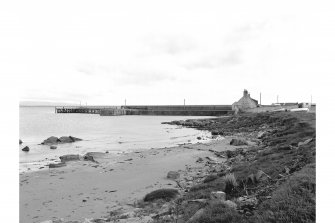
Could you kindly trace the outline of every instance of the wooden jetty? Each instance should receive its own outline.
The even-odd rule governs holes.
[[[79,113],[96,114],[100,114],[102,110],[114,110],[121,109],[121,107],[119,106],[64,106],[62,107],[55,107],[55,113]]]

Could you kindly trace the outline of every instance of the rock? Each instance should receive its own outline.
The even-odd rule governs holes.
[[[271,178],[270,177],[270,176],[265,173],[261,170],[258,170],[258,171],[255,177],[257,182],[261,182],[266,181]]]
[[[250,210],[255,208],[255,207],[258,203],[258,201],[256,197],[254,196],[242,196],[244,197],[240,197],[236,200],[237,206],[238,204],[239,209],[245,209],[245,208]]]
[[[202,208],[198,210],[186,223],[196,222],[205,212],[205,210],[206,209]]]
[[[247,145],[248,145],[247,141],[246,141],[242,139],[233,139],[230,141],[230,145],[238,146]]]
[[[27,152],[31,149],[27,146],[26,146],[21,150]]]
[[[71,137],[63,136],[59,138],[60,143],[70,143],[74,142]]]
[[[69,155],[64,155],[59,157],[61,161],[61,162],[74,161],[80,160],[80,156],[77,154],[67,154]]]
[[[213,157],[204,157],[209,160],[207,162],[210,164],[218,164],[219,162],[217,158]]]
[[[71,136],[68,137],[74,142],[78,141],[82,141],[82,139]]]
[[[87,161],[91,161],[97,163],[97,161],[95,161],[93,156],[91,155],[86,154],[84,157],[84,160]]]
[[[225,206],[233,209],[237,209],[237,204],[232,201],[228,200],[222,202]]]
[[[70,143],[78,141],[81,141],[82,139],[70,136],[63,136],[59,138],[55,137],[56,136],[52,136],[42,142],[41,144],[44,145],[56,144],[61,143]]]
[[[54,145],[50,146],[50,149],[57,149],[57,146],[52,146]]]
[[[41,143],[42,145],[51,144],[56,144],[60,141],[59,140],[57,137],[53,136],[52,136],[48,138]]]
[[[149,216],[140,216],[142,217],[138,217],[123,219],[118,219],[117,222],[120,223],[150,223],[154,220]]]
[[[203,162],[203,158],[199,157],[196,161],[198,163],[199,163]]]
[[[304,141],[305,142],[300,142],[298,143],[298,147],[305,145],[311,142],[312,140],[313,142],[313,138],[311,138]]]
[[[196,199],[194,200],[189,200],[186,202],[191,203],[196,203],[204,205],[208,203],[208,200],[206,199]]]
[[[66,163],[51,163],[50,165],[49,163],[49,168],[57,168],[66,166]]]
[[[132,218],[135,217],[135,213],[131,211],[132,212],[127,212],[120,215],[119,214],[119,218],[124,219]]]
[[[198,140],[202,140],[201,139],[200,135],[199,137],[197,137]]]
[[[21,145],[23,143],[21,139],[19,139],[19,145]]]
[[[214,192],[211,192],[210,197],[212,200],[217,199],[219,199],[223,201],[226,200],[226,193],[222,191],[218,191]]]
[[[178,172],[174,171],[169,171],[167,175],[167,178],[170,179],[177,179],[181,176],[180,175]]]
[[[265,131],[261,131],[257,134],[257,138],[260,139],[264,137],[265,135],[266,137],[267,132]]]

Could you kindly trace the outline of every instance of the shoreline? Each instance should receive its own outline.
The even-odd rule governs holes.
[[[60,152],[58,147],[57,150],[51,151],[50,152],[49,145],[33,144],[29,144],[28,146],[33,148],[36,147],[40,150],[46,150],[50,154],[40,154],[34,156],[41,156],[40,159],[28,161],[24,160],[19,162],[19,173],[28,173],[38,171],[40,171],[44,169],[48,169],[48,164],[53,163],[57,163],[59,160],[59,156],[70,154],[78,154],[82,156],[88,153],[95,152],[107,153],[112,154],[117,157],[121,155],[121,156],[127,153],[132,153],[138,151],[142,151],[149,150],[153,148],[157,149],[164,148],[169,148],[186,145],[200,143],[208,143],[216,139],[211,136],[209,131],[203,130],[199,130],[198,134],[175,137],[171,137],[175,140],[177,139],[179,140],[183,138],[188,138],[192,137],[192,139],[188,139],[187,142],[181,143],[177,142],[173,145],[166,142],[166,146],[156,147],[151,147],[148,145],[145,146],[137,145],[141,148],[129,148],[125,150],[121,148],[114,150],[112,150],[107,147],[107,145],[105,149],[100,148],[98,149],[90,150],[91,145],[85,145],[86,140],[81,141],[79,144],[75,141],[73,145],[65,144],[55,145],[61,148]],[[71,149],[74,151],[64,151],[65,147],[71,148],[71,146],[77,149]],[[20,150],[27,145],[25,144],[20,145]],[[132,142],[121,142],[127,144]],[[176,129],[183,128],[181,127],[176,127]],[[197,139],[197,137],[201,137],[201,139]],[[102,148],[102,145],[98,146]],[[129,146],[134,147],[134,145]]]
[[[192,128],[211,131],[212,135],[223,135],[224,139],[205,144],[200,143],[169,148],[153,149],[124,155],[115,166],[108,166],[108,159],[103,162],[103,157],[97,158],[101,164],[86,164],[75,162],[56,173],[41,172],[35,176],[29,174],[21,181],[23,190],[27,196],[22,198],[32,202],[24,204],[20,198],[20,207],[24,206],[24,211],[20,212],[20,217],[33,220],[24,222],[61,223],[128,222],[150,223],[157,222],[212,222],[216,220],[234,222],[270,222],[278,218],[282,222],[300,222],[302,214],[310,222],[315,221],[315,166],[316,142],[315,114],[307,113],[283,113],[245,114],[214,119],[179,121],[169,123]],[[167,179],[168,171],[175,171],[173,179]],[[151,200],[145,199],[148,195],[152,196]],[[43,203],[47,196],[50,200]],[[42,205],[43,210],[37,209]]]
[[[181,145],[173,147],[157,148],[120,154],[119,156],[101,153],[100,157],[93,157],[99,163],[95,163],[88,161],[76,161],[68,162],[66,167],[22,173],[20,173],[20,222],[42,222],[48,220],[63,219],[67,221],[74,220],[83,220],[86,218],[96,218],[104,216],[108,216],[108,213],[117,209],[122,208],[129,211],[134,208],[129,205],[143,198],[145,194],[153,190],[163,188],[178,188],[177,183],[173,180],[167,179],[166,176],[169,171],[184,171],[186,167],[200,167],[204,164],[196,163],[196,159],[214,156],[210,149],[217,148],[219,151],[227,149],[231,149],[227,138],[215,140],[205,144],[200,143]]]

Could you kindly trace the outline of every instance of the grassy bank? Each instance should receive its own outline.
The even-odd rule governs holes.
[[[316,132],[315,127],[315,114],[309,113],[277,113],[247,114],[210,120],[191,120],[171,123],[211,131],[213,135],[236,136],[248,141],[251,146],[233,151],[225,152],[216,155],[227,156],[227,166],[219,170],[207,178],[200,184],[193,187],[177,201],[179,211],[182,217],[179,222],[304,222],[315,222],[315,145]],[[211,193],[217,191],[225,191],[226,199],[237,205],[229,205],[216,199],[211,199]],[[206,202],[189,205],[189,201],[206,198]],[[191,218],[196,214],[197,218]]]

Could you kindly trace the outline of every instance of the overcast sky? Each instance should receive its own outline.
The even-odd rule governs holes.
[[[335,40],[334,21],[329,19],[331,9],[325,5],[314,5],[304,1],[224,1],[89,1],[24,1],[19,4],[3,5],[0,10],[0,44],[1,48],[0,59],[4,62],[1,66],[1,73],[16,77],[19,85],[19,96],[21,101],[41,101],[60,102],[122,105],[127,98],[127,104],[183,104],[184,97],[187,104],[231,104],[242,96],[243,89],[249,90],[252,97],[258,100],[261,91],[263,105],[275,102],[278,94],[280,102],[308,102],[314,94],[313,102],[317,102],[315,85],[326,81],[319,76],[331,77],[331,72],[324,64],[332,65],[331,53],[325,54],[329,48],[328,42]]]

